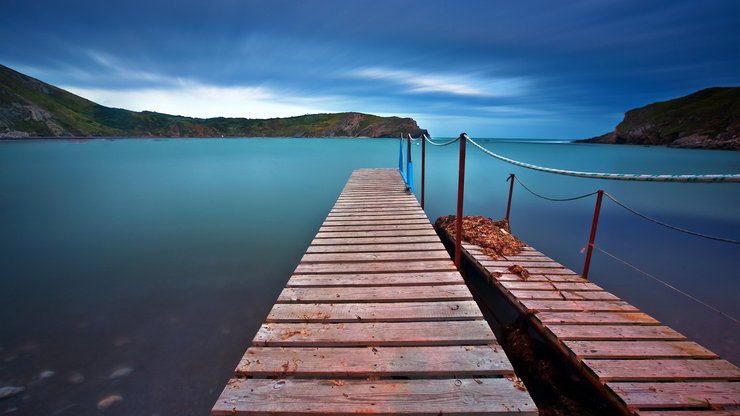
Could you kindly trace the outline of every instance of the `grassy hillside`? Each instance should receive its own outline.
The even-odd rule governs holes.
[[[667,145],[675,147],[692,147],[740,150],[740,87],[722,88],[717,87],[705,89],[681,98],[655,103],[626,112],[623,121],[617,125],[614,131],[586,141],[601,143],[660,145]]]
[[[217,118],[204,119],[176,116],[146,111],[138,112],[106,107],[0,65],[0,137],[147,137],[352,137],[396,137],[402,133],[409,133],[417,137],[426,132],[412,118],[384,117],[352,112],[329,114],[319,114],[273,119]]]

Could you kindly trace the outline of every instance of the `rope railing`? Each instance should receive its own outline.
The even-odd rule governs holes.
[[[465,162],[465,143],[469,142],[485,154],[514,165],[533,170],[562,175],[589,178],[613,180],[660,182],[709,183],[740,183],[740,174],[676,175],[657,175],[584,172],[543,167],[519,161],[494,153],[462,133],[458,138],[445,142],[436,142],[422,134],[422,168],[421,201],[423,209],[425,182],[425,144],[429,143],[436,146],[446,146],[460,141],[460,153],[456,225],[456,235],[461,235],[463,208]],[[616,204],[631,213],[648,221],[679,232],[707,239],[734,244],[740,244],[739,240],[714,236],[669,224],[646,215],[634,209],[602,190],[565,198],[556,198],[543,195],[528,187],[512,173],[507,179],[510,183],[505,221],[509,221],[514,184],[518,183],[528,192],[536,197],[549,201],[558,202],[574,201],[596,195],[596,201],[583,272],[581,276],[587,280],[592,253],[594,249],[624,264],[681,294],[705,306],[735,322],[740,323],[736,318],[681,290],[595,245],[595,238],[598,225],[602,200],[604,195]],[[461,268],[461,239],[455,239],[455,266]],[[409,135],[409,153],[411,140]]]
[[[596,191],[581,195],[573,197],[563,198],[558,198],[548,197],[540,194],[532,190],[523,183],[521,182],[519,178],[512,174],[507,178],[507,181],[514,179],[518,183],[526,190],[531,194],[539,198],[550,201],[557,202],[564,202],[573,201],[589,197],[597,194],[598,192]]]
[[[626,205],[618,200],[613,196],[606,192],[603,193],[606,196],[616,204],[628,211],[644,219],[667,228],[684,233],[695,236],[707,239],[729,243],[734,244],[740,244],[740,241],[737,240],[709,235],[679,227],[666,223],[648,216]]]
[[[720,183],[740,183],[740,174],[718,174],[684,175],[648,174],[603,173],[601,172],[587,172],[567,170],[544,167],[515,160],[495,153],[487,149],[463,133],[465,139],[486,154],[493,157],[511,164],[529,169],[562,175],[596,179],[631,181],[666,182]]]
[[[445,142],[440,142],[442,143],[435,142],[430,138],[425,135],[423,135],[423,137],[426,141],[427,142],[435,146],[444,147],[452,144],[455,143],[460,140],[460,137],[458,137],[449,141]]]
[[[740,320],[727,313],[726,313],[706,302],[701,300],[690,294],[647,272],[628,262],[597,246],[594,246],[595,249],[607,256],[631,268],[639,273],[652,279],[674,291],[713,311],[738,324],[740,324]]]

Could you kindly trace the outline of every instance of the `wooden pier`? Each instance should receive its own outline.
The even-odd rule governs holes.
[[[528,316],[530,325],[552,346],[559,351],[624,413],[648,416],[740,415],[740,369],[653,318],[529,246],[519,254],[496,260],[482,253],[480,247],[463,243],[463,253],[465,261],[482,271],[494,286],[522,316]],[[526,280],[509,271],[509,266],[518,265],[527,269],[530,275]]]
[[[254,414],[287,414],[294,415],[359,413],[432,415],[449,414],[537,415],[537,410],[527,391],[515,376],[511,365],[416,199],[407,192],[397,169],[368,169],[355,171],[236,369],[235,377],[229,381],[212,410],[213,415]]]

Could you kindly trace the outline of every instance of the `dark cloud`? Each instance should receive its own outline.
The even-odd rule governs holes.
[[[595,135],[610,129],[625,109],[716,85],[740,84],[740,2],[734,0],[614,1],[562,1],[530,0],[514,2],[474,1],[213,1],[46,1],[6,0],[0,3],[0,62],[56,84],[88,90],[119,92],[148,89],[160,92],[193,84],[223,88],[261,88],[300,108],[311,108],[312,101],[331,111],[351,110],[417,115],[428,128],[447,134],[479,126],[485,135],[567,138]]]

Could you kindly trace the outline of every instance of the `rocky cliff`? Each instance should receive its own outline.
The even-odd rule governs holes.
[[[600,136],[578,142],[621,144],[664,145],[672,147],[740,150],[740,87],[718,88],[705,89],[681,98],[655,103],[626,112],[623,121],[617,125],[614,131]]]
[[[355,112],[307,115],[295,117],[267,119],[217,118],[204,119],[176,116],[152,112],[138,112],[106,107],[0,65],[0,138],[51,137],[260,137],[394,137],[408,133],[415,137],[428,133],[411,118],[383,117]]]

